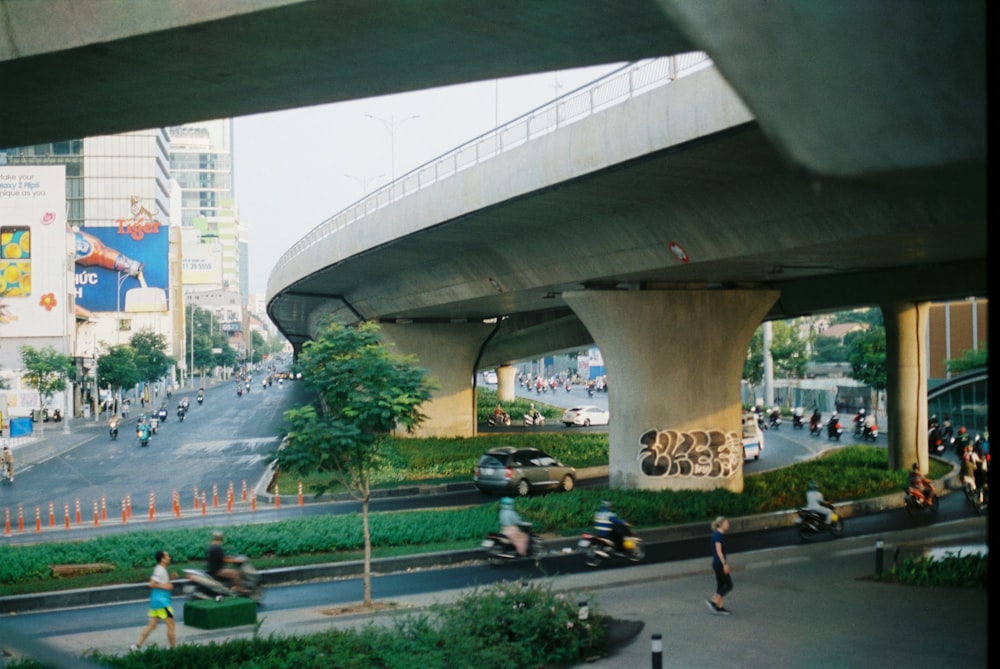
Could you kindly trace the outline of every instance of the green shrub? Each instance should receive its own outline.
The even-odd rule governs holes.
[[[909,585],[955,587],[988,589],[988,555],[977,553],[964,555],[949,552],[942,558],[936,559],[929,557],[906,558],[900,564],[894,565],[889,574],[889,580]]]

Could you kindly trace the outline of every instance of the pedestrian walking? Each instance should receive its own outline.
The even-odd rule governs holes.
[[[2,477],[6,479],[12,484],[14,480],[14,464],[12,452],[7,445],[4,445],[0,457],[0,471],[2,471]]]
[[[712,555],[712,565],[716,578],[716,592],[706,603],[713,614],[728,615],[732,613],[723,606],[724,595],[733,589],[733,584],[727,558],[724,541],[724,534],[729,530],[729,522],[727,518],[719,516],[712,523],[711,547]]]
[[[171,561],[171,556],[165,551],[161,550],[156,552],[155,557],[157,563],[149,582],[151,590],[149,616],[149,622],[141,634],[137,642],[130,647],[130,651],[138,651],[149,635],[157,626],[161,619],[165,621],[167,630],[167,637],[170,648],[175,648],[175,624],[174,613],[171,602],[173,586],[167,568]]]

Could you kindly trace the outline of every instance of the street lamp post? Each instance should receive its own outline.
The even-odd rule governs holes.
[[[190,363],[188,373],[189,387],[193,388],[194,384],[194,306],[194,302],[191,303],[190,328]]]
[[[390,137],[391,169],[391,181],[395,181],[395,139],[394,141],[396,130],[405,122],[419,118],[419,115],[413,115],[400,119],[396,119],[394,114],[387,119],[371,114],[365,114],[366,117],[380,122],[386,129],[389,133]]]
[[[363,199],[369,194],[369,184],[376,180],[385,177],[384,173],[368,177],[360,177],[350,174],[345,173],[343,176],[358,182],[362,189],[361,199]]]

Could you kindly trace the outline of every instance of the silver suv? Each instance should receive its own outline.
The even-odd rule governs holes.
[[[475,470],[474,481],[477,488],[484,494],[490,494],[494,492],[526,496],[535,490],[548,489],[557,489],[564,492],[570,492],[575,486],[576,469],[563,464],[541,450],[530,448],[498,448],[489,450],[480,457]]]

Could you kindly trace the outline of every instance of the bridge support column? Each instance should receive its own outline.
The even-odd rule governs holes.
[[[397,353],[417,356],[419,366],[427,369],[437,386],[430,401],[421,406],[421,411],[428,417],[415,434],[422,437],[459,437],[474,436],[476,432],[475,398],[472,385],[475,363],[482,345],[495,326],[474,323],[460,324],[414,324],[381,324],[380,328],[384,339],[395,344]]]
[[[909,469],[915,461],[925,474],[928,468],[927,425],[927,329],[928,303],[890,302],[881,305],[886,333],[887,415],[888,427],[888,464],[890,469]]]
[[[514,401],[516,397],[516,370],[511,364],[503,364],[498,367],[496,371],[497,372],[498,384],[497,388],[498,398],[500,402],[509,403]]]
[[[779,295],[778,291],[716,290],[708,291],[584,291],[563,293],[563,297],[590,331],[605,360],[610,391],[609,477],[612,488],[729,490],[740,493],[743,489],[740,379],[751,336]]]

